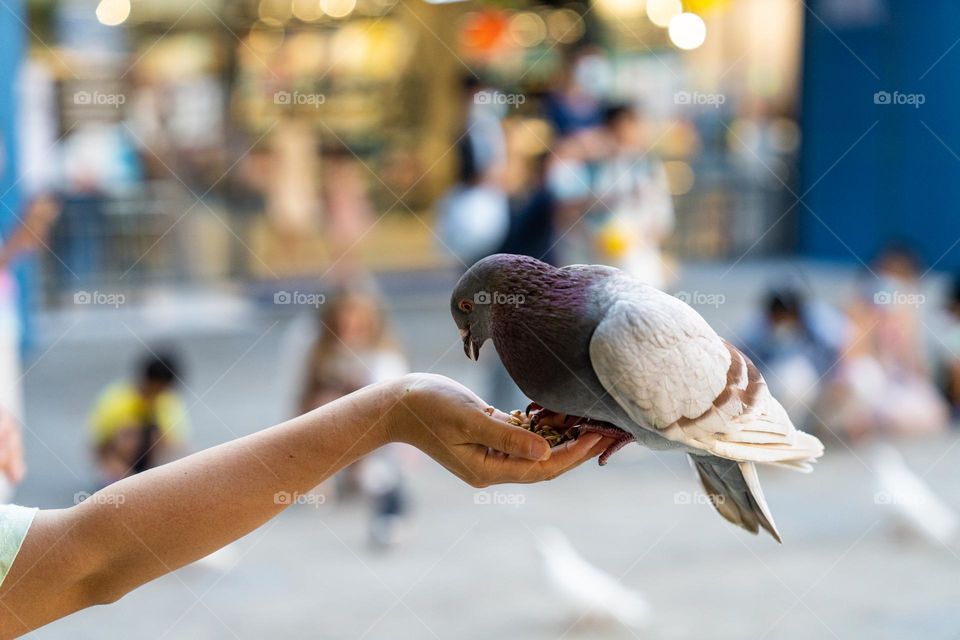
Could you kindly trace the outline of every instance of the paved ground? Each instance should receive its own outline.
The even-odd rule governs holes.
[[[692,495],[695,485],[683,458],[629,448],[604,469],[590,465],[547,485],[490,489],[482,496],[425,460],[411,478],[417,513],[407,543],[393,553],[381,554],[366,547],[364,505],[298,506],[235,545],[210,566],[191,566],[135,592],[117,604],[80,614],[36,632],[38,638],[636,638],[960,638],[960,557],[957,550],[898,538],[887,514],[875,502],[871,457],[834,443],[812,476],[764,470],[764,489],[786,540],[784,546],[735,530]],[[177,343],[188,355],[191,414],[198,448],[261,428],[285,416],[289,379],[280,365],[293,317],[204,297],[186,303],[201,312],[152,314],[148,320],[132,309],[47,318],[41,352],[27,374],[29,477],[17,501],[51,507],[71,505],[74,493],[90,487],[82,420],[97,389],[124,371],[143,344]],[[534,538],[544,526],[558,526],[590,561],[646,595],[656,613],[650,628],[636,631],[615,624],[599,626],[582,621],[551,592],[535,549]],[[409,347],[415,368],[449,374],[482,390],[488,377],[463,357],[446,312],[444,277],[423,286],[402,280],[386,284],[402,341]],[[756,283],[772,279],[769,266],[743,266],[721,281],[725,268],[705,266],[687,269],[680,289],[725,294],[724,304],[701,309],[725,334],[734,331],[758,293]],[[908,460],[949,503],[960,509],[960,449],[954,436],[902,445]],[[811,270],[814,287],[835,297],[852,282],[851,273]]]

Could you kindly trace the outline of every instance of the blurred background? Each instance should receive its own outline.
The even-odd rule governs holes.
[[[215,555],[147,586],[112,606],[81,613],[32,634],[40,638],[401,638],[659,638],[960,637],[960,477],[955,419],[960,405],[960,126],[955,116],[960,66],[960,7],[946,0],[511,0],[452,2],[417,0],[0,0],[0,410],[22,423],[29,475],[9,499],[46,508],[68,507],[121,477],[276,423],[373,382],[415,370],[449,374],[506,411],[527,405],[488,349],[478,364],[466,360],[448,310],[452,284],[474,260],[500,250],[561,264],[611,263],[687,301],[756,362],[796,423],[824,439],[828,451],[811,477],[763,469],[764,488],[786,543],[751,537],[714,515],[682,457],[628,447],[603,470],[591,464],[547,485],[471,490],[407,446],[387,447],[302,497],[278,519]]]

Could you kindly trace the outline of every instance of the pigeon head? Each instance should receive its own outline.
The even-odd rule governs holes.
[[[450,303],[451,313],[462,338],[465,353],[472,361],[478,358],[480,349],[486,341],[492,338],[494,310],[501,305],[515,305],[524,299],[524,273],[534,269],[554,269],[548,265],[532,258],[508,254],[496,254],[478,261],[462,276],[454,289]]]

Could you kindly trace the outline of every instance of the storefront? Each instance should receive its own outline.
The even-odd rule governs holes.
[[[765,232],[790,203],[783,193],[795,183],[795,154],[799,138],[795,117],[801,8],[786,0],[671,0],[534,3],[530,2],[430,4],[422,0],[265,0],[239,3],[73,0],[31,5],[31,21],[44,43],[34,40],[30,55],[48,66],[57,83],[66,211],[54,241],[61,260],[47,257],[48,292],[116,277],[133,287],[173,281],[246,280],[318,276],[357,263],[371,269],[431,269],[451,262],[437,238],[435,204],[455,180],[465,109],[461,99],[464,80],[478,77],[517,98],[503,116],[509,151],[508,192],[522,193],[536,155],[552,148],[552,134],[543,117],[543,98],[571,73],[600,100],[640,105],[655,135],[655,151],[665,161],[677,210],[677,228],[669,247],[681,258],[722,258],[783,249],[793,243],[790,221]]]

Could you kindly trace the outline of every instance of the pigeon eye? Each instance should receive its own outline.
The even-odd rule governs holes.
[[[471,313],[474,307],[473,303],[467,300],[461,300],[458,305],[459,309],[464,312],[467,313]]]

